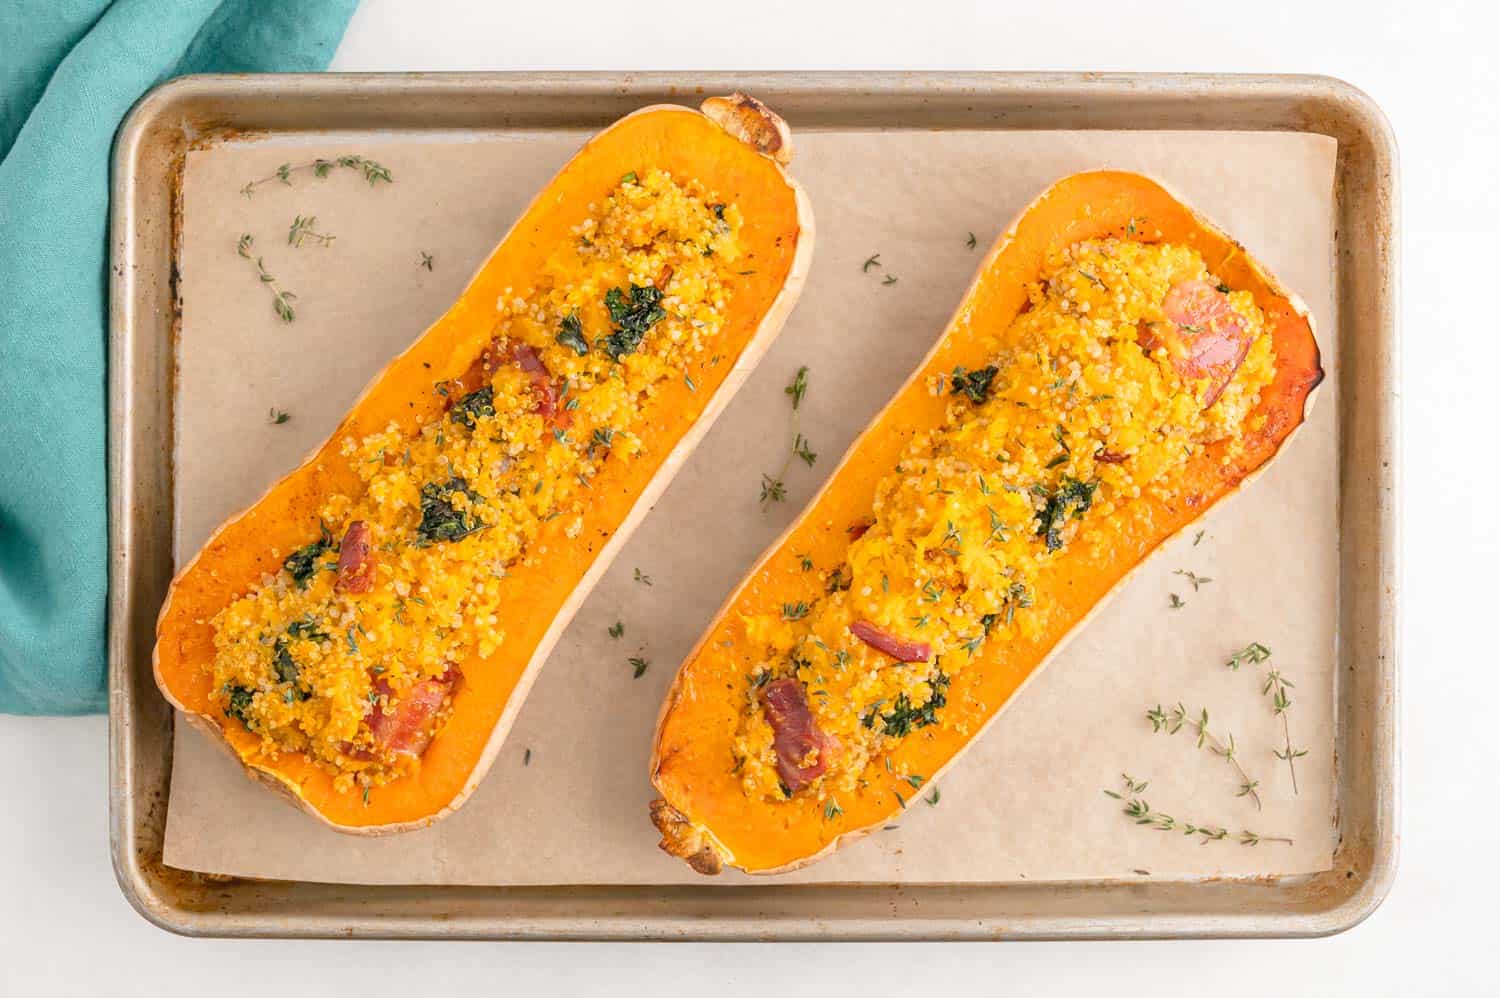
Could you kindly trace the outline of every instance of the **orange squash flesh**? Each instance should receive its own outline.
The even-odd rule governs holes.
[[[901,809],[889,787],[872,782],[856,794],[840,793],[841,816],[829,821],[814,793],[773,801],[747,795],[734,772],[734,744],[752,667],[744,620],[799,600],[815,600],[822,594],[819,574],[803,570],[803,556],[822,566],[841,564],[851,541],[846,526],[870,518],[877,483],[890,471],[913,436],[941,425],[949,400],[928,390],[929,378],[960,366],[973,370],[987,363],[981,332],[1007,328],[1027,303],[1026,285],[1037,278],[1049,253],[1088,239],[1109,237],[1188,245],[1233,289],[1251,291],[1271,330],[1277,373],[1246,422],[1243,450],[1228,464],[1222,463],[1227,441],[1200,450],[1175,474],[1171,500],[1144,497],[1111,518],[1102,542],[1069,544],[1037,583],[1035,601],[1055,608],[1041,632],[1030,639],[987,643],[978,659],[953,677],[941,723],[913,731],[889,753],[896,772],[941,775],[1144,558],[1267,465],[1302,421],[1323,374],[1310,318],[1302,305],[1230,238],[1149,178],[1124,172],[1104,171],[1070,175],[1044,192],[995,243],[941,338],[911,378],[852,446],[821,492],[738,586],[682,666],[663,704],[649,774],[662,799],[652,804],[652,818],[663,835],[662,848],[707,874],[729,865],[753,873],[777,873],[797,868],[890,821]]]
[[[158,686],[188,721],[226,744],[251,774],[337,830],[373,834],[422,827],[457,808],[483,777],[547,653],[612,557],[774,338],[800,291],[812,248],[811,214],[803,190],[780,169],[791,153],[784,124],[758,104],[737,96],[737,113],[765,113],[754,141],[723,115],[667,105],[649,107],[623,118],[588,142],[529,206],[449,310],[375,378],[329,439],[255,504],[220,527],[173,581],[159,619],[153,666]],[[260,738],[210,707],[213,615],[281,565],[281,556],[303,544],[321,505],[330,493],[358,494],[360,479],[339,451],[341,441],[381,431],[393,421],[406,433],[442,415],[445,402],[431,387],[470,371],[494,330],[496,301],[505,289],[533,286],[547,256],[629,172],[658,169],[699,182],[741,207],[745,273],[734,277],[724,326],[715,345],[726,362],[704,368],[694,391],[677,378],[661,384],[640,434],[645,450],[636,460],[612,462],[593,480],[595,500],[575,541],[565,536],[563,520],[546,525],[534,544],[549,554],[530,567],[518,562],[502,581],[507,640],[490,658],[459,662],[465,679],[446,722],[425,752],[417,773],[362,793],[335,791],[333,776],[300,754],[263,755]]]

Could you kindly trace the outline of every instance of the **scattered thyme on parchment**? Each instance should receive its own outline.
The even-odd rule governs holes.
[[[1222,740],[1209,731],[1209,714],[1204,708],[1195,717],[1180,702],[1167,712],[1159,705],[1147,711],[1146,716],[1152,725],[1153,731],[1174,734],[1186,727],[1197,732],[1196,747],[1205,748],[1225,759],[1238,773],[1241,779],[1241,785],[1237,796],[1250,796],[1258,810],[1263,806],[1257,790],[1260,781],[1251,779],[1239,761],[1234,737],[1231,732]]]
[[[1237,836],[1233,836],[1224,825],[1205,825],[1188,821],[1181,821],[1168,814],[1156,810],[1141,796],[1149,785],[1143,781],[1137,781],[1128,774],[1122,774],[1123,792],[1104,789],[1105,795],[1123,804],[1122,813],[1137,825],[1150,827],[1163,832],[1180,831],[1186,836],[1199,838],[1202,844],[1233,839],[1243,845],[1256,846],[1263,842],[1275,842],[1292,845],[1293,839],[1282,836],[1263,835],[1245,828]]]
[[[273,425],[281,425],[289,421],[291,417],[288,412],[272,407],[269,411],[268,422]]]
[[[1295,765],[1295,760],[1309,754],[1306,748],[1294,748],[1290,736],[1287,712],[1292,702],[1287,691],[1295,685],[1278,671],[1268,666],[1261,693],[1271,697],[1273,713],[1282,720],[1284,739],[1284,749],[1272,751],[1274,755],[1287,763],[1295,795],[1299,794]],[[1243,664],[1265,664],[1271,657],[1271,649],[1260,643],[1252,642],[1229,658],[1225,666],[1236,672]]]
[[[306,172],[319,179],[326,178],[336,168],[346,168],[360,172],[372,187],[381,182],[391,183],[393,179],[390,170],[381,164],[360,155],[343,155],[331,160],[320,158],[300,164],[283,163],[269,176],[245,184],[239,191],[247,198],[252,197],[257,189],[265,185],[277,182],[292,187],[291,178],[294,174]]]
[[[290,302],[296,298],[295,294],[281,289],[275,278],[268,272],[260,256],[252,254],[253,238],[250,234],[241,234],[237,244],[237,253],[241,258],[252,261],[256,268],[260,282],[265,285],[272,296],[273,307],[277,315],[285,322],[290,323],[295,319],[295,312]]]
[[[784,501],[786,497],[785,479],[794,458],[800,458],[810,469],[815,463],[818,455],[811,450],[809,442],[800,432],[800,407],[808,387],[808,367],[804,365],[799,368],[790,383],[785,387],[784,392],[791,400],[793,415],[792,419],[793,439],[791,447],[780,470],[775,477],[763,472],[760,499],[764,511],[773,503]]]

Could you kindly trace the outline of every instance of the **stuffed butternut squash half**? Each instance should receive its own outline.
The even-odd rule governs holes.
[[[706,874],[730,865],[755,874],[789,871],[886,822],[959,756],[1103,601],[1150,553],[1265,466],[1302,422],[1322,373],[1311,323],[1302,305],[1226,235],[1146,177],[1119,171],[1068,176],[1043,193],[998,240],[932,353],[852,447],[818,496],[738,587],[681,668],[665,700],[656,733],[650,776],[661,796],[650,808],[665,850]]]
[[[377,376],[329,439],[254,505],[222,526],[173,581],[159,619],[154,664],[159,688],[190,722],[222,740],[254,775],[336,830],[374,834],[425,826],[458,808],[482,778],[555,641],[613,556],[772,341],[799,294],[813,246],[812,218],[803,190],[781,169],[790,159],[790,138],[781,120],[752,98],[735,95],[706,101],[701,112],[663,104],[632,113],[589,141],[534,200],[448,312]]]

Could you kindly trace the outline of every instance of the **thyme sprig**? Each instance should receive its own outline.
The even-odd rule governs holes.
[[[320,232],[316,230],[317,220],[315,216],[306,216],[296,215],[289,229],[287,242],[295,248],[299,248],[309,239],[325,247],[330,245],[336,237],[332,235]]]
[[[1105,795],[1123,804],[1122,811],[1135,824],[1149,827],[1162,832],[1181,831],[1185,836],[1198,838],[1202,844],[1233,839],[1244,846],[1255,846],[1265,842],[1277,842],[1291,845],[1294,841],[1289,837],[1265,835],[1244,828],[1234,837],[1224,825],[1207,825],[1177,819],[1169,814],[1153,809],[1141,795],[1148,787],[1147,782],[1137,781],[1127,774],[1122,774],[1124,793],[1104,789]]]
[[[253,261],[258,273],[259,281],[265,285],[272,295],[273,307],[277,315],[285,322],[290,323],[295,319],[295,312],[291,302],[297,296],[281,288],[274,277],[268,272],[260,256],[252,255],[253,237],[248,234],[241,234],[237,244],[237,253],[241,258]]]
[[[300,164],[283,163],[269,176],[247,183],[239,191],[246,197],[252,197],[256,190],[275,181],[291,187],[291,176],[296,173],[309,172],[318,179],[326,178],[336,167],[358,170],[372,187],[380,182],[392,182],[392,174],[388,168],[363,156],[350,154],[330,159],[319,158]]]
[[[1308,755],[1308,749],[1294,747],[1290,737],[1287,713],[1291,703],[1288,691],[1295,686],[1278,671],[1268,666],[1261,693],[1271,697],[1273,713],[1283,721],[1284,749],[1272,751],[1274,755],[1287,763],[1295,795],[1300,794],[1295,768],[1295,759]],[[1244,664],[1264,664],[1272,657],[1269,647],[1257,642],[1253,642],[1232,655],[1225,665],[1235,672]]]
[[[1223,740],[1209,731],[1209,713],[1203,708],[1195,717],[1180,701],[1169,711],[1164,711],[1160,704],[1145,713],[1153,728],[1153,732],[1164,732],[1174,735],[1185,727],[1197,732],[1196,746],[1200,749],[1207,747],[1210,751],[1226,760],[1239,774],[1241,781],[1240,789],[1236,796],[1250,796],[1258,810],[1263,806],[1257,790],[1260,781],[1251,779],[1239,761],[1234,736],[1229,732]]]
[[[1201,585],[1210,583],[1214,580],[1210,577],[1202,576],[1198,575],[1191,570],[1177,569],[1172,574],[1183,576],[1192,587],[1195,592],[1199,591]]]
[[[786,497],[785,479],[794,458],[800,458],[809,468],[815,464],[817,454],[811,450],[808,440],[800,433],[800,407],[808,387],[808,367],[804,365],[799,368],[790,383],[785,387],[784,392],[790,399],[793,412],[792,421],[793,439],[791,447],[777,475],[762,474],[760,501],[764,511],[773,503],[784,501]]]
[[[770,503],[783,501],[786,497],[786,490],[784,482],[780,479],[774,479],[768,474],[763,473],[762,478],[760,499],[763,509],[768,507]]]

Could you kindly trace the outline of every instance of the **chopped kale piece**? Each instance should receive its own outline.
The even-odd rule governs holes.
[[[450,413],[450,420],[471,429],[475,427],[477,418],[492,417],[496,414],[494,403],[494,391],[492,386],[487,385],[464,396],[456,403]]]
[[[299,684],[300,668],[290,652],[285,639],[277,638],[273,660],[273,668],[279,682],[288,683],[291,687],[286,696],[287,703],[309,699],[311,695],[310,690],[304,688]]]
[[[273,665],[278,681],[296,684],[299,673],[299,667],[291,655],[284,640],[277,640],[275,647]]]
[[[559,332],[555,340],[561,345],[571,349],[581,357],[588,353],[589,347],[584,335],[581,321],[576,312],[571,313],[562,320]]]
[[[649,286],[643,287],[631,284],[628,302],[622,288],[612,288],[606,294],[605,305],[617,330],[601,340],[602,348],[616,362],[636,351],[648,330],[668,314],[659,304],[663,296],[661,289]]]
[[[314,641],[326,640],[328,635],[316,627],[310,614],[292,621],[287,625],[286,632],[289,636]]]
[[[1097,481],[1086,483],[1065,474],[1055,490],[1045,494],[1046,504],[1036,517],[1038,524],[1037,535],[1044,538],[1048,551],[1056,551],[1062,547],[1061,531],[1068,517],[1079,518],[1091,507],[1098,485]]]
[[[254,730],[253,726],[248,718],[247,713],[251,707],[255,696],[255,692],[245,687],[231,684],[225,686],[224,691],[228,694],[229,702],[225,710],[226,716],[237,719],[249,729]]]
[[[444,483],[430,482],[421,487],[421,521],[417,529],[420,547],[434,543],[455,541],[483,529],[486,525],[469,510],[460,510],[453,505],[453,497],[460,493],[468,497],[471,503],[481,502],[480,497],[470,490],[464,478],[454,477]]]
[[[321,534],[319,539],[296,550],[284,560],[283,566],[299,588],[305,588],[318,567],[318,560],[325,554],[334,550],[336,546],[326,526],[320,523]]]
[[[914,707],[905,693],[899,694],[895,701],[891,712],[881,716],[886,734],[895,737],[904,737],[914,729],[938,723],[937,711],[947,705],[947,691],[952,680],[938,668],[929,680],[932,690],[931,696],[926,704],[919,708]],[[873,727],[873,721],[877,711],[872,709],[865,722],[867,727]]]
[[[951,394],[965,394],[974,404],[982,404],[988,399],[992,383],[999,369],[994,365],[966,372],[963,367],[955,367],[951,377]]]

